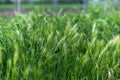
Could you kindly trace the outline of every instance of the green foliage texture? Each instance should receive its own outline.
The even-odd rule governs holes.
[[[18,14],[13,18],[9,20],[10,19],[0,19],[0,80],[116,80],[120,79],[120,12],[118,11],[112,12],[94,11],[91,10],[89,13],[85,14],[86,13],[72,14],[67,14],[61,15],[60,13],[56,14],[51,13],[51,14],[46,13],[43,11],[38,11],[32,12],[28,15],[24,15]]]

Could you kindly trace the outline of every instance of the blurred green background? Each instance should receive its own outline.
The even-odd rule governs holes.
[[[88,8],[92,6],[95,6],[95,10],[96,9],[101,6],[103,7],[104,6],[105,8],[105,4],[107,6],[108,4],[112,4],[112,6],[115,10],[119,10],[120,8],[120,0],[57,0],[56,1],[57,1],[57,8],[58,10],[62,8],[63,10],[70,13],[73,12],[82,11],[85,7],[85,5],[86,5],[87,9]],[[36,7],[39,8],[43,8],[45,10],[49,9],[54,11],[55,7],[54,2],[55,0],[26,0],[21,0],[21,12],[24,13],[34,10]],[[0,16],[7,15],[13,15],[16,10],[16,1],[18,0],[0,0]],[[84,5],[84,1],[87,1],[88,3],[89,4],[85,4]],[[105,3],[106,2],[108,3]]]

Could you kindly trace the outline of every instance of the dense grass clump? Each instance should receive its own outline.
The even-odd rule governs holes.
[[[41,13],[37,12],[32,13],[28,15],[17,15],[13,18],[10,20],[4,20],[0,19],[0,80],[107,80],[105,79],[111,80],[115,80],[120,79],[120,23],[120,12],[116,12],[108,13],[94,11],[87,14],[79,13],[81,14],[72,14],[58,15],[60,14],[55,15],[53,14],[49,16],[46,14],[42,12]]]

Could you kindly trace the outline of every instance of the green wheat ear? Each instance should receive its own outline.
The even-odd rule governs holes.
[[[16,65],[18,60],[19,60],[19,48],[17,43],[16,42],[14,48],[15,46],[15,50],[13,59],[14,63],[13,61],[14,67]]]
[[[2,64],[2,47],[0,45],[0,64]]]
[[[116,36],[114,39],[110,40],[103,50],[101,52],[98,58],[98,61],[100,61],[108,48],[109,47],[115,45],[116,45],[116,44],[119,40],[119,36]]]

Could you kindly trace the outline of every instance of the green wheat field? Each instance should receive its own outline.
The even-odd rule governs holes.
[[[43,11],[35,11],[28,14],[27,15],[17,14],[11,19],[5,19],[1,18],[0,21],[0,80],[116,80],[120,79],[120,11],[115,11],[111,12],[107,11],[105,12],[101,10],[92,10],[88,13],[68,14],[61,15],[60,13],[56,14],[51,13],[50,15],[49,15]]]

